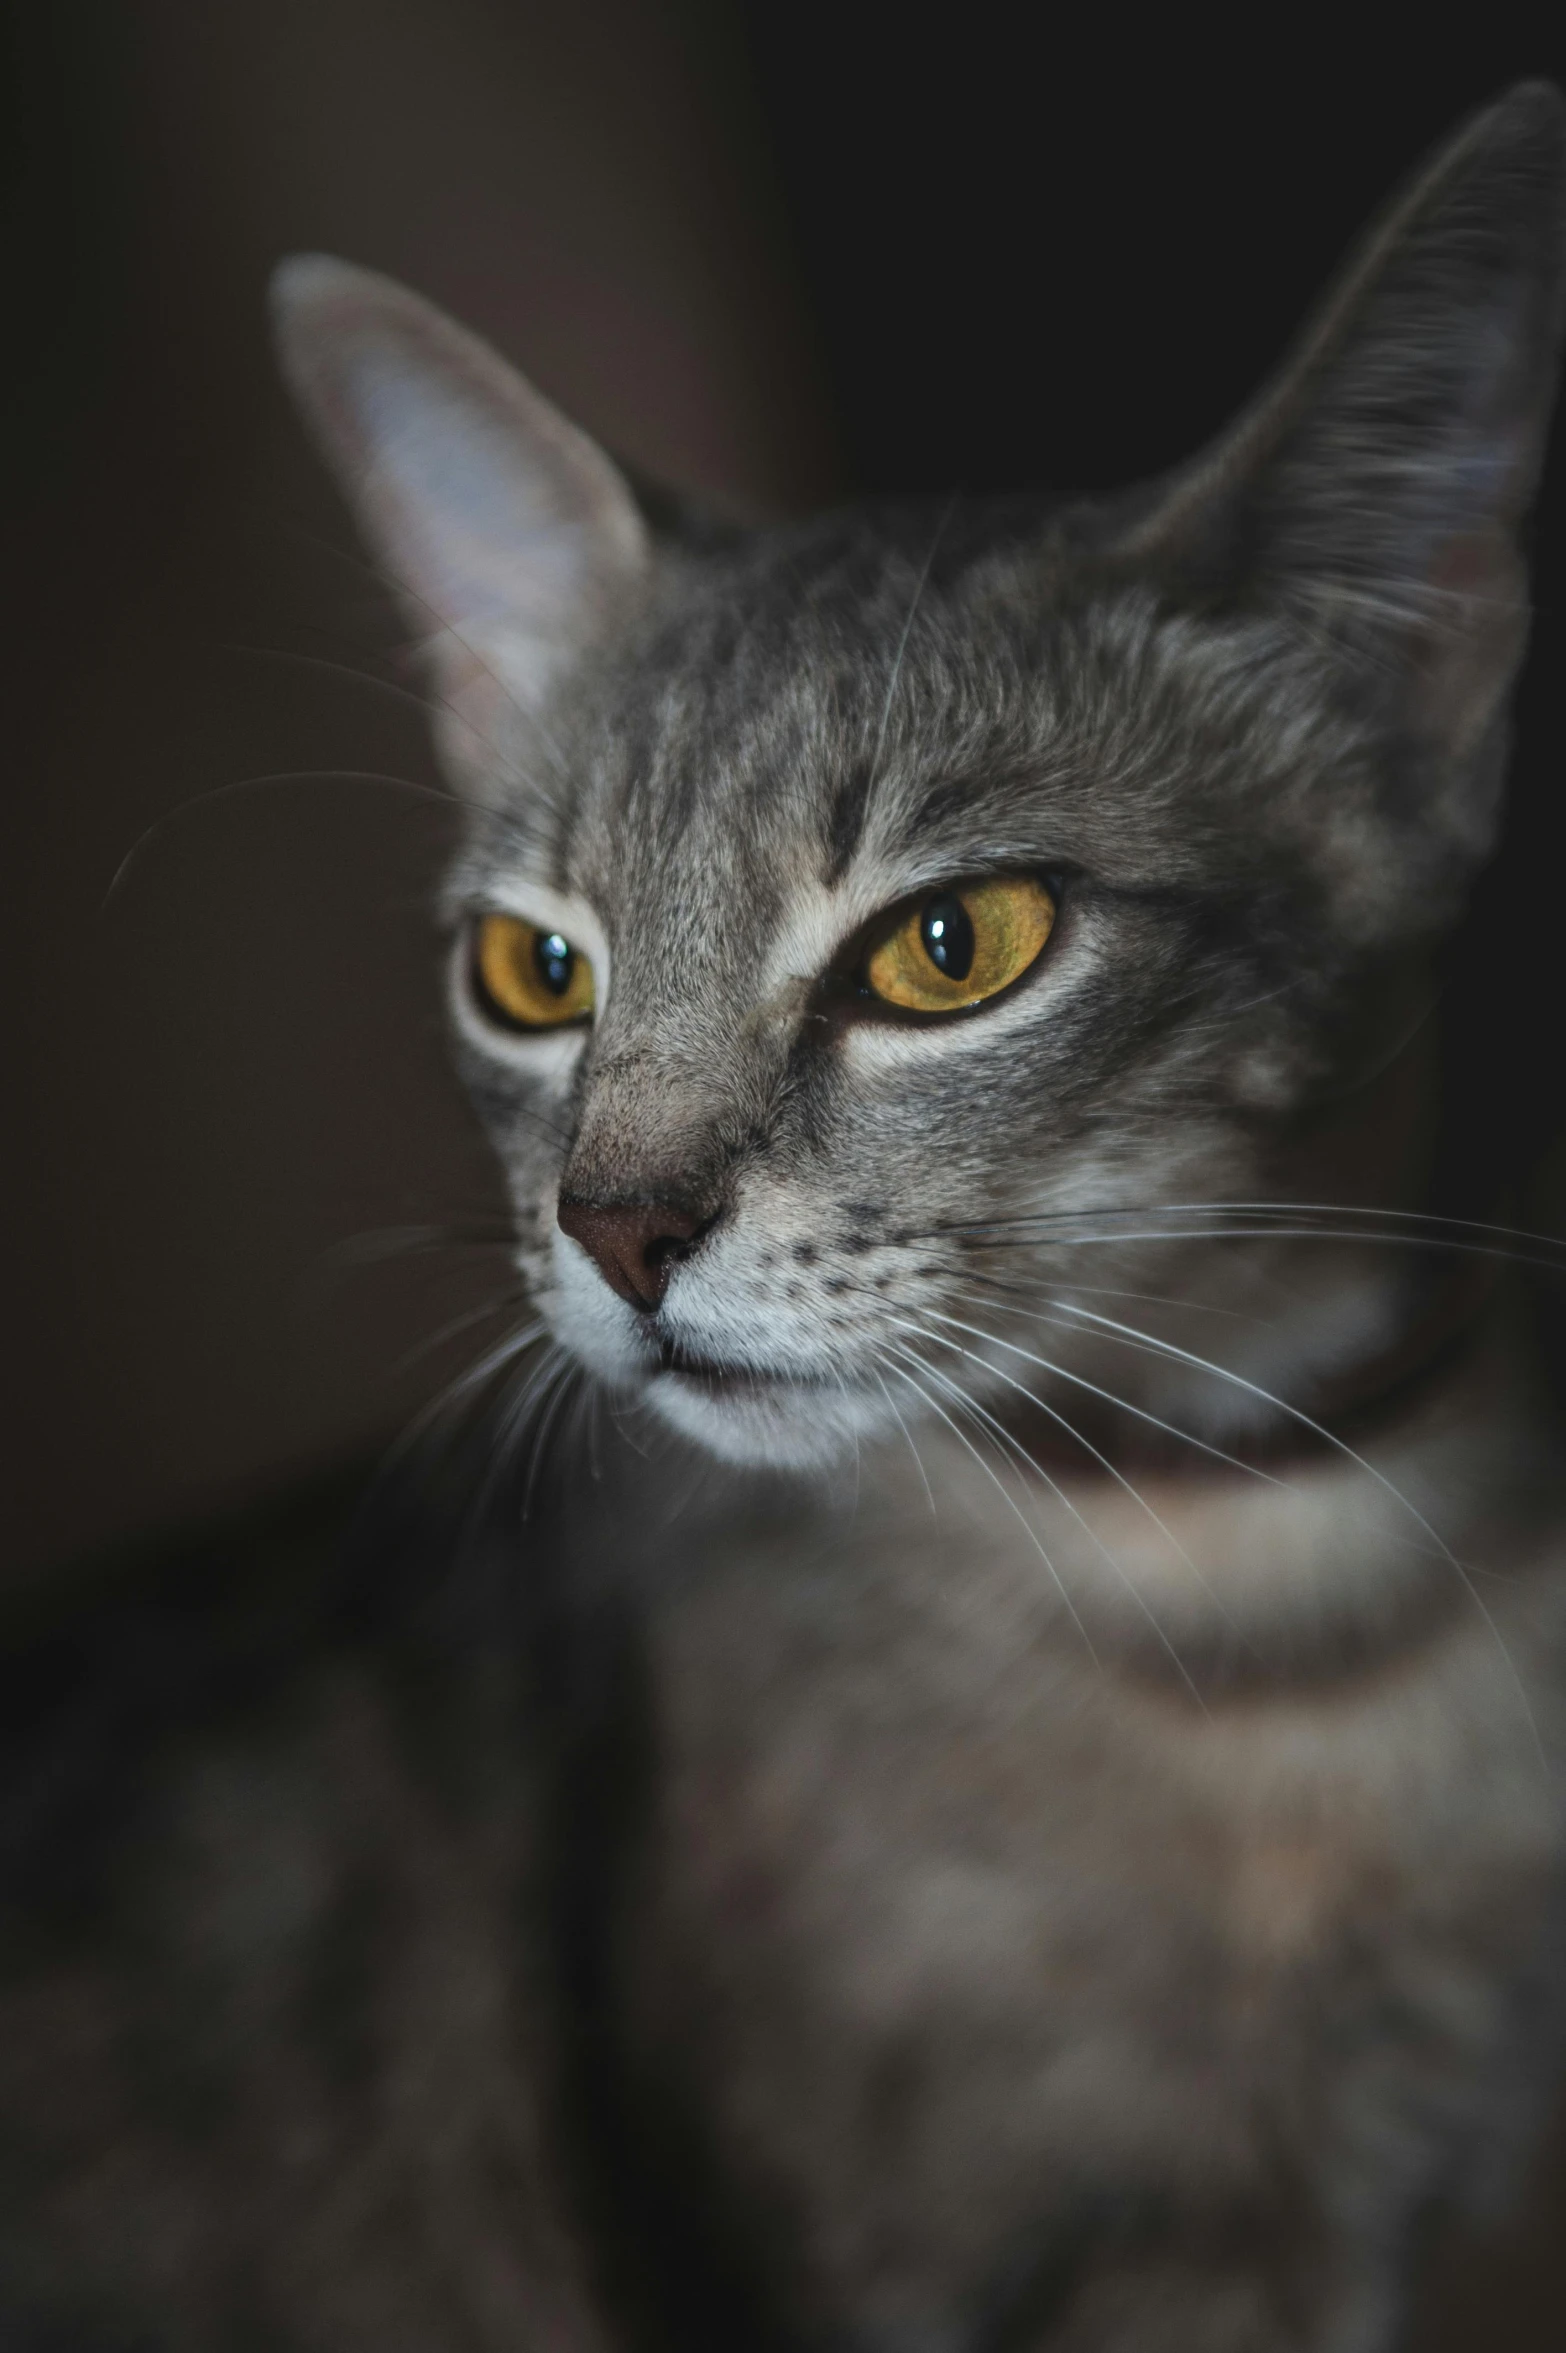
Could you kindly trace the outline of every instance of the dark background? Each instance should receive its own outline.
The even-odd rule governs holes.
[[[571,0],[49,0],[5,17],[0,114],[6,361],[0,380],[4,926],[5,1579],[33,1597],[88,1555],[383,1441],[480,1343],[499,1261],[474,1246],[405,1250],[406,1228],[466,1226],[495,1209],[496,1183],[445,1066],[425,901],[444,835],[429,803],[383,778],[429,778],[417,708],[387,686],[385,609],[274,385],[261,321],[264,274],[281,252],[319,245],[404,277],[483,330],[612,448],[654,473],[759,513],[855,490],[1109,485],[1162,467],[1207,437],[1269,366],[1366,213],[1454,120],[1522,73],[1566,74],[1566,49],[1495,6],[1412,47],[1399,20],[1250,12],[1202,38],[1122,12],[965,5],[936,15],[807,0]],[[1472,998],[1492,1083],[1479,1123],[1542,1094],[1560,1059],[1558,868],[1566,521],[1558,463],[1540,521],[1540,630],[1526,694],[1511,911],[1478,935],[1504,984]],[[1516,2297],[1541,2255],[1512,2247],[1438,2294],[1440,2343],[1553,2344],[1543,2299],[1533,2337]]]

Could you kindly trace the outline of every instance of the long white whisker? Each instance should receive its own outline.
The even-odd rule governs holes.
[[[1058,1408],[1051,1405],[1020,1381],[1012,1381],[1010,1372],[1002,1372],[1002,1367],[993,1365],[971,1348],[966,1348],[953,1339],[943,1339],[941,1332],[926,1332],[925,1339],[931,1339],[944,1348],[952,1348],[974,1365],[981,1365],[983,1372],[987,1372],[1010,1388],[1045,1414],[1084,1450],[1084,1454],[1090,1454],[1103,1471],[1107,1471],[1117,1487],[1122,1487],[1139,1510],[1145,1512],[1178,1559],[1183,1561],[1218,1613],[1232,1629],[1234,1622],[1204,1575],[1173,1531],[1159,1515],[1145,1495],[1140,1493],[1121,1470],[1087,1438],[1082,1433]],[[1186,1685],[1190,1685],[1191,1696],[1204,1706],[1202,1694],[1192,1680],[1183,1661],[1173,1645],[1145,1594],[1126,1573],[1122,1564],[1105,1544],[1096,1527],[1090,1527],[1064,1489],[1051,1477],[1041,1461],[1037,1461],[1001,1422],[975,1399],[973,1403],[986,1420],[991,1422],[1016,1450],[1030,1470],[1037,1473],[1051,1493],[1065,1508],[1098,1548],[1112,1568],[1126,1590],[1131,1596],[1171,1658]],[[992,1340],[991,1332],[979,1332],[975,1325],[965,1325],[952,1315],[943,1315],[930,1309],[938,1322],[948,1322],[959,1332],[971,1332],[973,1339]]]
[[[970,1393],[940,1373],[938,1368],[926,1363],[924,1368],[951,1394],[961,1398],[967,1409],[991,1428],[1020,1459],[1028,1471],[1040,1478],[1062,1506],[1081,1527],[1148,1623],[1157,1639],[1199,1706],[1206,1713],[1205,1701],[1168,1634],[1145,1596],[1069,1496],[1011,1432]],[[1022,1394],[1064,1426],[1075,1439],[1080,1436],[1064,1418],[1025,1389]],[[1203,1585],[1205,1581],[1183,1550],[1155,1514],[1149,1514]],[[983,1365],[984,1360],[933,1333],[921,1333],[922,1337],[956,1350],[961,1355]],[[1020,1384],[1011,1381],[1012,1388],[1021,1388]],[[1134,1490],[1127,1489],[1139,1503]],[[986,1370],[996,1369],[985,1365]]]
[[[1211,1210],[1220,1215],[1240,1214],[1294,1217],[1312,1215],[1429,1226],[1442,1232],[1483,1233],[1566,1251],[1566,1237],[1546,1234],[1493,1221],[1472,1220],[1442,1213],[1400,1209],[1387,1206],[1280,1200],[1274,1201],[1230,1201],[1170,1205],[1175,1214]]]
[[[1202,1201],[1114,1205],[1029,1213],[1017,1219],[987,1221],[936,1228],[931,1232],[967,1232],[1005,1225],[1114,1217],[1145,1218],[1165,1216],[1251,1216],[1264,1218],[1317,1216],[1337,1220],[1379,1221],[1434,1228],[1438,1236],[1449,1233],[1483,1233],[1566,1251],[1566,1236],[1546,1234],[1493,1221],[1477,1221],[1437,1212],[1407,1210],[1372,1204],[1274,1200],[1217,1199]]]
[[[225,781],[193,795],[159,814],[135,839],[119,861],[98,910],[99,920],[106,914],[132,867],[140,862],[145,850],[182,817],[206,805],[290,782],[329,781],[369,781],[458,807],[461,798],[448,788],[394,774],[359,769],[337,768],[331,769],[279,771]]]
[[[978,1335],[1142,1422],[1237,1471],[1288,1492],[1295,1492],[1290,1483],[1265,1470],[1262,1466],[1235,1455],[1092,1382],[1088,1378],[996,1335],[984,1333]],[[1058,1321],[1040,1310],[1011,1307],[1007,1311],[1031,1321]]]
[[[542,1321],[535,1319],[523,1325],[485,1353],[422,1406],[386,1450],[377,1467],[375,1477],[377,1486],[389,1481],[428,1434],[468,1396],[521,1355],[544,1334]]]
[[[1039,1536],[1003,1482],[958,1424],[935,1397],[899,1363],[889,1359],[892,1371],[914,1388],[921,1400],[935,1412],[997,1488],[1038,1553],[1096,1669],[1102,1673],[1102,1663],[1067,1589]],[[933,1370],[916,1357],[893,1345],[892,1358],[905,1358],[923,1371]]]
[[[927,1496],[932,1518],[938,1517],[934,1495],[925,1465],[908,1424],[904,1419],[879,1368],[879,1357],[872,1370],[892,1415],[912,1454]]]
[[[291,648],[267,646],[231,641],[224,648],[226,652],[264,661],[283,663],[345,678],[355,684],[378,691],[413,707],[426,717],[437,708],[452,709],[443,699],[342,659]]]
[[[507,1220],[497,1217],[491,1230],[464,1232],[457,1227],[432,1224],[387,1226],[352,1235],[325,1247],[311,1262],[311,1272],[327,1274],[354,1271],[413,1253],[468,1249],[510,1250],[515,1245],[515,1230]]]
[[[1263,1222],[1247,1225],[1182,1227],[1146,1229],[1122,1228],[1085,1234],[1050,1231],[1022,1233],[1018,1229],[1049,1224],[1042,1218],[961,1230],[975,1247],[975,1237],[986,1237],[977,1247],[1016,1246],[1019,1242],[1056,1249],[1148,1242],[1243,1240],[1307,1240],[1372,1244],[1379,1247],[1482,1257],[1557,1273],[1566,1272],[1566,1262],[1435,1236],[1392,1234],[1346,1227],[1294,1226]]]
[[[1431,1540],[1474,1604],[1504,1660],[1538,1749],[1541,1765],[1546,1761],[1543,1744],[1523,1682],[1493,1616],[1473,1580],[1434,1526],[1391,1480],[1329,1428],[1247,1378],[1166,1341],[1124,1325],[1095,1311],[1060,1301],[1052,1304],[1098,1328],[1223,1380],[1282,1413],[1319,1438],[1371,1479]]]
[[[512,1396],[502,1402],[490,1448],[490,1461],[475,1493],[472,1516],[479,1520],[512,1464],[531,1415],[568,1360],[563,1346],[553,1339],[538,1361],[528,1369]]]
[[[393,1362],[389,1369],[394,1377],[412,1368],[459,1334],[501,1313],[511,1311],[526,1301],[527,1294],[520,1290],[499,1295],[451,1319],[423,1337]]]
[[[1079,1446],[1098,1463],[1144,1513],[1145,1513],[1223,1614],[1228,1615],[1195,1562],[1161,1517],[1113,1462],[1055,1407],[988,1360],[954,1342],[945,1343],[998,1378],[1062,1427]],[[996,1346],[996,1336],[934,1309],[935,1320]],[[1060,1369],[1038,1360],[1045,1370],[1056,1371]]]
[[[1263,1469],[1260,1464],[1229,1453],[1172,1424],[1158,1423],[1191,1447],[1282,1491],[1298,1495],[1297,1485]],[[1064,1366],[1030,1354],[1015,1343],[995,1337],[995,1344],[1024,1356],[1067,1381],[1090,1386]],[[1080,1325],[1068,1322],[1062,1314],[1038,1310],[1012,1309],[1013,1313],[1063,1331],[1080,1331]],[[1133,1351],[1164,1359],[1168,1354],[1162,1343],[1149,1336],[1138,1338],[1128,1334],[1116,1343]],[[1426,1545],[1412,1530],[1391,1539],[1408,1546],[1424,1557],[1440,1557],[1439,1538]],[[1144,1419],[1154,1418],[1113,1393],[1099,1389],[1097,1393],[1126,1412]]]
[[[566,1352],[562,1349],[542,1400],[535,1428],[520,1517],[524,1523],[530,1518],[533,1498],[547,1432],[563,1400],[569,1393],[576,1368]]]
[[[1153,1294],[1139,1289],[1067,1281],[1051,1276],[1053,1288],[1093,1297],[1109,1297],[1149,1304],[1172,1306],[1183,1311],[1256,1324],[1266,1324],[1272,1320],[1247,1311],[1182,1297],[1175,1294]],[[1030,1295],[1028,1287],[962,1260],[959,1264],[961,1272],[971,1279],[983,1282],[991,1289]]]
[[[544,1328],[541,1322],[534,1320],[520,1328],[483,1355],[445,1387],[416,1414],[392,1451],[389,1461],[395,1461],[444,1413],[503,1368],[541,1336]]]
[[[1189,1433],[1177,1432],[1186,1442],[1247,1473],[1291,1493],[1298,1493],[1292,1482],[1282,1480],[1242,1457],[1232,1456]],[[1170,1346],[1150,1335],[1137,1335],[1128,1330],[1116,1343],[1135,1352],[1166,1360]],[[1017,1309],[1012,1311],[1030,1320],[1046,1324],[1063,1331],[1081,1331],[1080,1323],[1069,1322],[1063,1312]],[[1397,1540],[1410,1545],[1423,1556],[1432,1556],[1432,1546],[1421,1542],[1410,1532]],[[1070,1380],[1077,1378],[1063,1366],[1055,1365],[1053,1369],[1059,1377]],[[1023,1355],[1028,1355],[1012,1342],[997,1340],[997,1344]],[[1129,1412],[1140,1412],[1128,1402],[1111,1398]],[[1068,1302],[1056,1302],[1057,1310],[1066,1310]],[[1033,1356],[1030,1360],[1043,1365],[1047,1361]],[[1432,1540],[1438,1554],[1439,1538]]]
[[[1318,1204],[1215,1202],[1031,1213],[1021,1216],[930,1229],[930,1236],[967,1237],[986,1246],[1024,1239],[1065,1247],[1117,1242],[1262,1239],[1331,1240],[1492,1259],[1552,1273],[1566,1273],[1566,1238],[1495,1224],[1423,1213]],[[1225,1218],[1231,1222],[1190,1227],[1115,1225],[1113,1219],[1137,1220],[1165,1218]],[[1517,1251],[1461,1237],[1485,1233],[1536,1247]],[[1106,1229],[1086,1234],[1059,1230],[1086,1218]],[[1424,1229],[1417,1232],[1379,1230],[1387,1223]],[[1301,1225],[1303,1216],[1318,1221]]]

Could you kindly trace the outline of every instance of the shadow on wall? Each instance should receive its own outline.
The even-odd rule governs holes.
[[[7,384],[11,788],[5,798],[9,1031],[5,1224],[20,1264],[8,1287],[9,1545],[12,1587],[73,1552],[178,1517],[393,1428],[507,1316],[495,1178],[445,1066],[427,893],[449,826],[433,784],[412,675],[388,659],[395,624],[275,388],[261,310],[266,271],[282,251],[322,247],[403,276],[485,331],[606,442],[660,477],[762,508],[812,501],[834,482],[825,403],[730,19],[623,0],[501,6],[478,0],[277,0],[219,8],[152,0],[113,9],[57,0],[13,18],[4,194],[20,368]]]

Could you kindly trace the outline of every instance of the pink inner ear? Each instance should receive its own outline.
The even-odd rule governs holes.
[[[1475,749],[1510,684],[1525,643],[1528,615],[1525,567],[1507,531],[1498,526],[1457,535],[1441,544],[1422,584],[1430,620],[1418,628],[1412,667],[1412,721],[1418,732],[1447,758],[1459,762]]]
[[[641,577],[649,550],[636,502],[608,459],[487,345],[403,286],[326,256],[301,256],[281,266],[273,290],[280,346],[289,381],[354,506],[364,533],[401,595],[439,682],[456,749],[470,729],[483,749],[514,713],[536,701],[550,675],[610,625],[621,590]]]

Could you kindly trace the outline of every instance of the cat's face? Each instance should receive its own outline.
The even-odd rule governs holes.
[[[1222,1430],[1254,1415],[1256,1386],[1309,1386],[1396,1322],[1395,1274],[1321,1252],[1280,1311],[1276,1238],[1237,1275],[1213,1206],[1313,1199],[1324,1156],[1363,1185],[1366,1161],[1411,1149],[1418,1118],[1381,1116],[1378,1077],[1402,1066],[1423,963],[1489,840],[1524,603],[1514,537],[1536,471],[1561,304],[1560,124],[1523,96],[1469,131],[1404,202],[1299,363],[1204,464],[1137,502],[1055,516],[1029,503],[853,515],[771,533],[656,541],[608,463],[486,351],[408,295],[335,263],[295,264],[282,294],[290,371],[396,572],[437,616],[443,751],[474,812],[450,891],[452,1005],[465,1068],[509,1179],[523,1269],[554,1332],[591,1371],[728,1458],[816,1463],[916,1417],[998,1411],[1025,1389],[1059,1412],[1102,1389]],[[1185,1396],[1195,1316],[1226,1311],[1200,1399]]]
[[[1046,529],[952,513],[880,526],[856,520],[765,538],[675,569],[614,658],[584,666],[526,739],[526,780],[480,819],[452,886],[452,996],[465,1067],[509,1175],[525,1272],[550,1325],[594,1372],[728,1456],[812,1460],[952,1400],[942,1376],[996,1400],[1038,1373],[1014,1346],[1076,1365],[1086,1334],[1057,1313],[1061,1299],[1113,1311],[1100,1286],[1188,1281],[1183,1246],[1097,1240],[1156,1204],[1254,1200],[1277,1187],[1279,1134],[1367,1045],[1352,995],[1380,981],[1390,947],[1428,930],[1434,861],[1386,806],[1373,743],[1339,706],[1308,647],[1265,622],[1197,628],[1042,552]],[[906,910],[914,972],[891,975],[897,994],[948,995],[917,918],[990,877],[1016,885],[1030,920],[985,1001],[932,1010],[889,1003],[870,982],[880,940]],[[544,990],[510,1016],[479,968],[489,913],[530,927],[491,926],[492,954],[562,940],[594,973],[591,1014]],[[639,1297],[594,1230],[565,1231],[560,1202],[673,1211],[606,1243],[652,1257]],[[971,888],[970,977],[1008,903]]]

